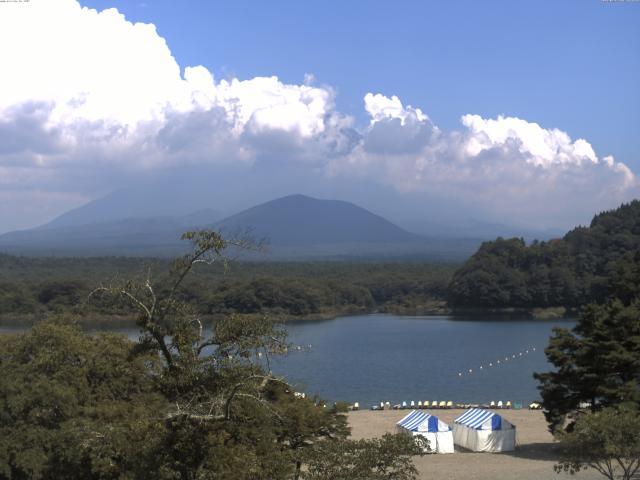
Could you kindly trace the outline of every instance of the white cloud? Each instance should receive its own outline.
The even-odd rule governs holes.
[[[129,22],[113,8],[101,12],[81,7],[73,0],[35,0],[26,5],[16,5],[0,17],[0,37],[2,41],[3,87],[0,93],[0,109],[24,101],[37,101],[54,102],[55,106],[51,114],[50,124],[71,124],[80,119],[91,122],[97,121],[131,126],[140,121],[149,121],[157,117],[168,98],[176,97],[184,87],[180,77],[180,69],[163,38],[158,35],[153,25]]]
[[[389,98],[381,94],[377,94],[367,93],[364,98],[365,109],[371,117],[371,123],[379,122],[385,119],[400,119],[402,126],[408,121],[417,121],[419,122],[428,120],[428,118],[420,109],[409,106],[405,108],[399,98],[395,95]]]
[[[500,116],[496,119],[485,119],[477,115],[468,114],[462,117],[461,122],[468,130],[469,137],[467,141],[466,150],[470,156],[476,156],[483,151],[487,150],[513,142],[520,153],[527,156],[527,162],[547,168],[557,164],[573,164],[580,165],[584,162],[598,163],[598,160],[590,144],[583,139],[579,139],[573,142],[565,132],[557,129],[545,129],[536,124],[517,118]]]
[[[335,109],[333,88],[315,85],[315,77],[307,73],[300,85],[282,83],[276,76],[219,80],[203,66],[187,66],[183,72],[153,24],[131,23],[114,8],[98,12],[81,6],[74,0],[33,0],[26,4],[3,3],[0,19],[0,63],[2,67],[2,87],[0,91],[0,184],[7,196],[10,191],[36,203],[50,195],[59,206],[103,192],[133,173],[183,164],[240,164],[249,168],[257,162],[272,162],[272,170],[285,162],[296,162],[308,169],[308,175],[365,179],[404,192],[422,193],[487,209],[497,215],[509,215],[525,222],[545,209],[563,207],[568,211],[596,211],[637,194],[638,183],[631,169],[609,156],[600,159],[585,139],[572,140],[567,133],[513,117],[484,118],[476,114],[463,115],[459,131],[442,132],[420,108],[404,105],[398,97],[367,93],[363,104],[371,122],[359,131],[353,127],[353,120]],[[0,210],[0,225],[9,225],[10,210]]]
[[[277,129],[292,133],[296,133],[305,138],[309,138],[322,133],[325,129],[325,118],[332,107],[333,93],[327,89],[317,88],[305,85],[287,85],[279,81],[277,77],[260,77],[249,80],[241,81],[234,79],[230,82],[224,80],[217,85],[217,104],[225,108],[234,121],[236,130],[241,130],[247,126],[260,130],[268,130]]]
[[[326,115],[332,107],[333,93],[329,89],[300,85],[286,85],[274,77],[215,82],[213,75],[203,66],[186,67],[183,76],[165,41],[151,24],[131,23],[113,8],[99,12],[81,7],[73,0],[35,0],[0,16],[0,39],[2,43],[3,87],[0,91],[0,119],[11,119],[13,109],[22,104],[37,102],[51,106],[43,126],[49,130],[62,129],[59,140],[70,150],[81,148],[83,143],[99,143],[105,140],[126,147],[143,142],[166,125],[167,117],[219,108],[223,108],[231,133],[239,135],[247,128],[263,131],[280,130],[309,137],[323,133]]]
[[[518,118],[500,116],[496,119],[485,119],[478,115],[465,115],[461,118],[462,128],[445,134],[431,123],[429,118],[406,115],[399,98],[370,94],[365,95],[365,107],[372,119],[359,144],[345,157],[333,159],[327,166],[331,175],[369,177],[406,193],[435,195],[443,201],[461,201],[494,217],[518,222],[554,225],[576,223],[575,217],[582,218],[604,208],[609,208],[639,193],[637,179],[628,167],[609,156],[599,159],[590,144],[584,139],[572,140],[567,133],[558,129],[546,129],[537,124]]]

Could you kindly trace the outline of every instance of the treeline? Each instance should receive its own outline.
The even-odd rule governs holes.
[[[579,307],[591,302],[601,302],[614,291],[624,293],[631,266],[640,263],[640,201],[635,200],[616,209],[595,216],[589,227],[579,227],[572,230],[561,239],[544,242],[535,241],[527,246],[522,239],[501,239],[484,243],[454,276],[448,290],[448,301],[452,307],[485,308],[520,307],[524,308],[560,306],[569,307]]]
[[[182,299],[202,314],[265,314],[273,317],[288,318],[318,317],[352,313],[380,311],[402,313],[428,313],[443,308],[447,287],[457,266],[445,264],[401,263],[340,263],[336,262],[282,263],[233,262],[226,270],[222,264],[197,268],[181,292]],[[126,303],[107,304],[89,299],[90,292],[98,286],[116,284],[124,278],[152,276],[161,288],[168,287],[168,279],[161,276],[168,270],[169,262],[164,260],[120,258],[31,258],[0,255],[0,318],[33,320],[55,313],[75,313],[87,318],[114,315],[125,317],[133,314]]]

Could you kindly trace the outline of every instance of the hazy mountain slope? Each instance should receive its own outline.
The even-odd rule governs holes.
[[[267,254],[243,254],[244,258],[260,260],[300,260],[317,259],[350,260],[365,259],[450,261],[466,259],[481,242],[477,239],[453,239],[424,237],[406,231],[374,213],[348,202],[332,200],[321,200],[301,195],[292,195],[264,203],[242,211],[215,223],[215,212],[208,210],[178,217],[132,218],[111,221],[76,224],[85,215],[73,217],[70,225],[66,225],[68,218],[36,229],[8,233],[0,236],[0,251],[14,254],[84,256],[109,255],[144,256],[175,256],[184,252],[188,245],[179,240],[181,233],[189,229],[209,226],[230,235],[250,229],[253,236],[259,239],[266,238],[269,244]]]
[[[418,221],[408,222],[401,226],[417,234],[430,237],[449,238],[477,238],[487,240],[491,240],[498,237],[509,238],[514,237],[523,238],[527,241],[538,240],[548,240],[554,238],[559,238],[565,234],[566,230],[554,228],[544,229],[532,229],[499,223],[480,221],[473,219],[451,218],[448,223],[430,221],[428,218],[423,221]]]
[[[53,226],[49,225],[30,230],[11,232],[0,236],[0,250],[11,253],[33,255],[76,255],[80,256],[95,255],[127,255],[160,256],[179,254],[186,246],[179,240],[182,233],[186,230],[205,226],[220,216],[212,210],[202,210],[182,217],[132,218],[120,220],[74,225]]]
[[[215,221],[232,211],[221,207],[216,200],[224,198],[225,192],[221,190],[219,183],[209,175],[198,175],[194,172],[186,173],[177,170],[166,176],[145,178],[64,213],[42,227],[54,227],[89,224],[136,218],[181,217],[203,208],[211,208],[218,212],[224,211],[226,214],[218,214]]]
[[[166,216],[179,217],[204,207],[212,208],[221,213],[218,219],[293,192],[298,192],[316,198],[339,198],[360,206],[378,214],[404,229],[423,236],[446,238],[480,238],[488,240],[501,236],[547,239],[564,233],[540,231],[500,223],[483,217],[482,212],[474,211],[453,202],[440,203],[436,200],[419,202],[392,189],[380,187],[375,188],[369,183],[352,179],[340,181],[334,178],[331,182],[311,182],[305,170],[291,178],[285,179],[268,167],[259,165],[249,172],[242,168],[216,166],[208,169],[189,167],[175,168],[162,173],[143,175],[126,186],[62,214],[43,227],[52,227],[78,225],[135,218],[153,218]]]
[[[250,208],[216,223],[215,227],[228,232],[232,232],[250,227],[255,237],[267,237],[272,245],[285,246],[301,246],[321,244],[410,242],[421,240],[419,236],[403,230],[387,220],[349,202],[333,200],[320,200],[302,195],[290,195]]]

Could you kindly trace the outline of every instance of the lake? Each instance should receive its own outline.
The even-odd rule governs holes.
[[[396,402],[415,400],[450,400],[463,403],[481,403],[500,400],[520,401],[527,404],[539,398],[533,372],[550,370],[544,351],[554,326],[571,328],[576,322],[568,320],[545,321],[526,319],[520,320],[486,319],[439,316],[413,317],[379,314],[346,317],[320,322],[296,322],[289,325],[290,339],[293,343],[312,346],[310,351],[295,352],[274,362],[274,370],[284,374],[290,382],[306,386],[305,390],[331,400],[357,401],[364,407],[384,401]]]
[[[554,326],[570,328],[576,323],[570,320],[555,320],[551,321],[524,319],[519,320],[482,317],[467,318],[446,316],[432,316],[416,317],[376,314],[352,316],[320,321],[298,321],[288,323],[289,340],[294,344],[306,347],[298,351],[293,348],[288,356],[271,359],[272,370],[282,375],[300,391],[318,395],[329,401],[339,400],[360,403],[361,407],[368,407],[381,401],[399,403],[403,401],[446,400],[463,403],[487,403],[492,400],[517,401],[526,404],[539,398],[533,373],[550,370],[543,351]],[[137,335],[136,328],[114,328],[134,339]],[[0,327],[0,332],[15,330],[10,327]]]

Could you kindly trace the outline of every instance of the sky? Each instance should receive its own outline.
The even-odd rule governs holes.
[[[305,193],[351,200],[407,223],[431,217],[486,220],[537,228],[564,228],[587,221],[596,212],[640,196],[640,1],[360,1],[117,1],[33,0],[0,4],[0,232],[39,225],[68,210],[142,180],[187,172],[224,183],[228,171],[236,197],[244,193],[239,177],[254,178],[244,204],[274,196]]]

